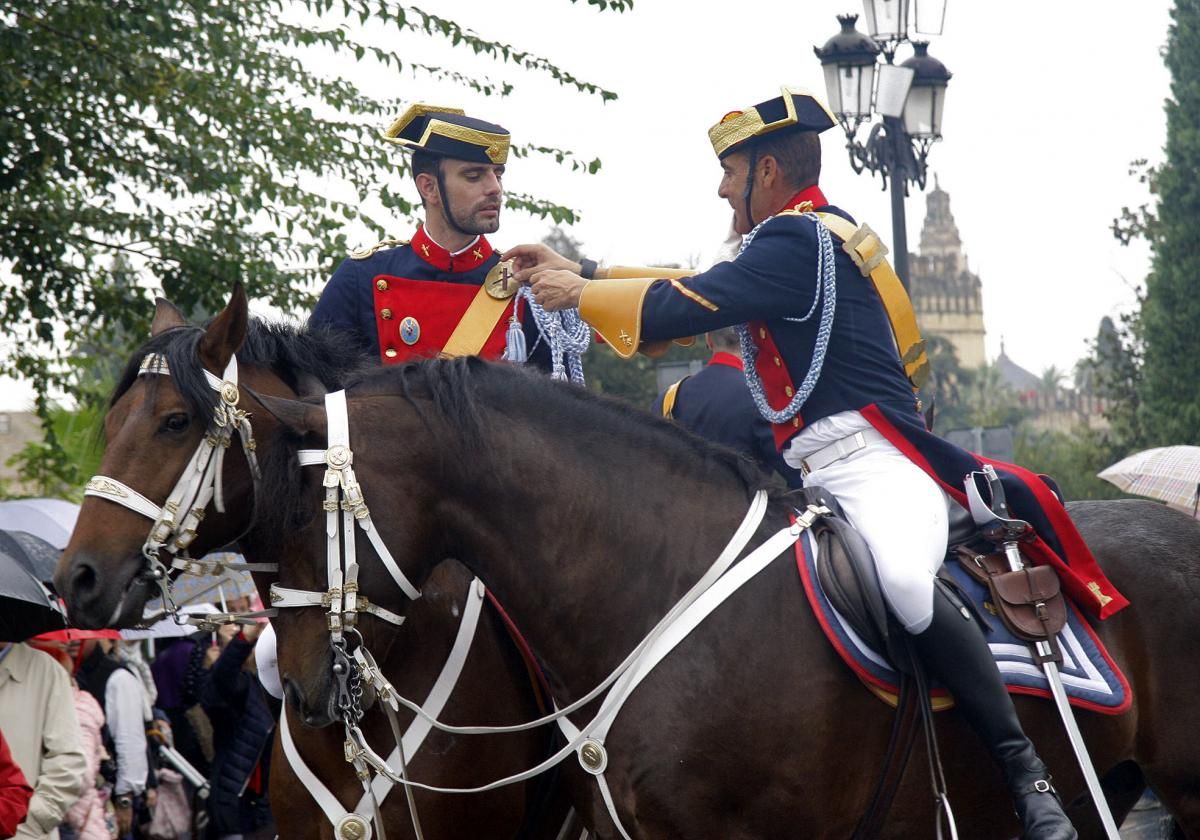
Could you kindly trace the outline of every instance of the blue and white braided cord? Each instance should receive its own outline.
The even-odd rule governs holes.
[[[756,366],[758,349],[746,324],[737,325],[744,362],[744,372],[752,396],[760,414],[768,421],[777,424],[789,422],[797,415],[812,392],[821,373],[830,338],[836,304],[836,268],[831,234],[815,213],[807,212],[802,215],[814,223],[817,237],[817,282],[813,305],[803,318],[785,318],[795,322],[805,322],[814,314],[818,301],[822,302],[820,322],[808,371],[789,403],[781,410],[772,409],[766,397],[763,383]],[[739,255],[750,243],[768,219],[756,226],[744,240]]]
[[[585,383],[581,357],[591,344],[591,327],[581,319],[577,307],[549,313],[534,300],[530,286],[522,286],[516,295],[525,299],[541,335],[548,342],[552,368],[552,377],[581,385]]]

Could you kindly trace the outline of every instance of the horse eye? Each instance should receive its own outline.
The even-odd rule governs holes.
[[[166,417],[163,423],[163,430],[176,433],[185,431],[188,427],[190,422],[189,416],[185,413],[172,413]]]

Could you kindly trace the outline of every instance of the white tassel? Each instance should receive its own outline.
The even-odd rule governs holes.
[[[506,361],[518,364],[524,364],[527,360],[527,347],[526,340],[521,323],[516,316],[516,308],[514,305],[514,315],[510,320],[505,339],[505,350],[502,358]]]

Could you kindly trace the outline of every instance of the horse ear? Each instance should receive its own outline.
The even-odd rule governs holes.
[[[230,359],[241,347],[245,339],[248,319],[248,301],[240,281],[235,286],[228,304],[208,326],[200,342],[199,351],[201,360],[211,370],[218,373],[224,370]]]
[[[255,398],[284,426],[300,434],[326,434],[327,428],[326,414],[323,406],[264,394],[255,394]]]
[[[168,330],[180,327],[187,326],[187,322],[180,311],[167,299],[158,296],[156,300],[156,306],[151,328],[151,336],[155,337]]]

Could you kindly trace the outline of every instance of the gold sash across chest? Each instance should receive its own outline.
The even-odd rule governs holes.
[[[506,283],[502,293],[494,283],[489,287],[495,273],[507,263],[501,263],[493,268],[484,284],[480,286],[472,301],[442,349],[441,356],[449,357],[478,355],[505,313],[509,303],[516,292],[516,284],[511,284],[511,292]]]
[[[886,259],[887,250],[878,236],[866,225],[857,225],[835,214],[818,212],[818,217],[837,237],[843,240],[843,249],[849,254],[864,276],[870,278],[885,308],[906,375],[915,392],[927,381],[930,371],[925,342],[921,336],[909,297],[900,279]]]

